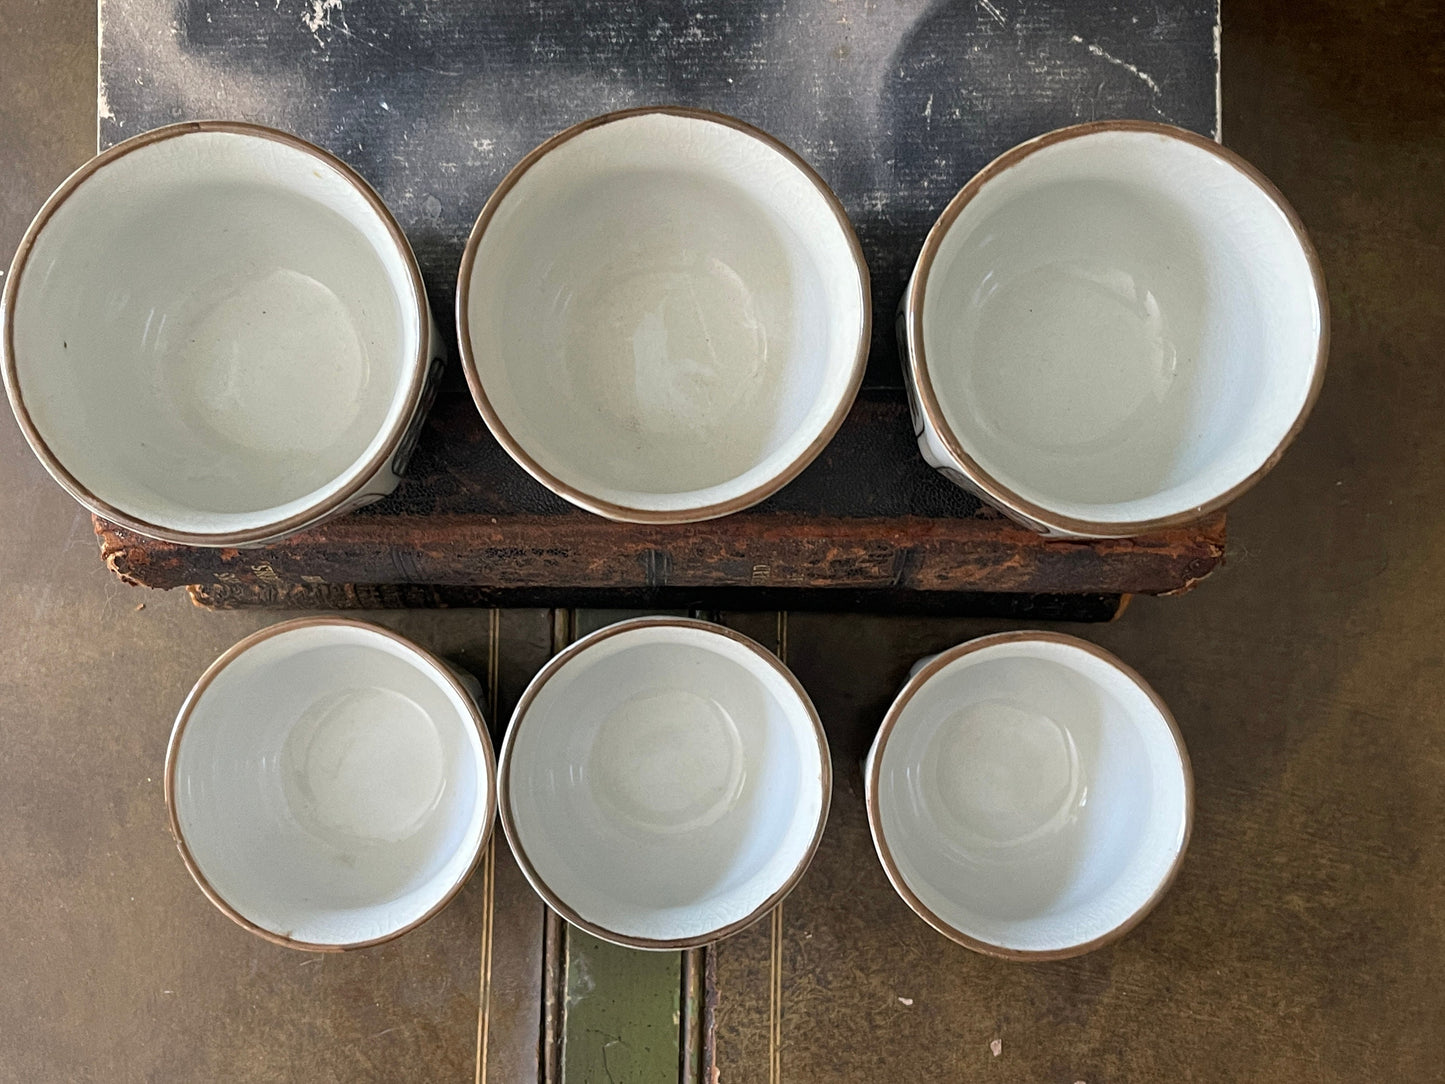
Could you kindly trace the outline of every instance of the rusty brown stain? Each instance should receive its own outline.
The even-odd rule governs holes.
[[[753,583],[806,588],[898,587],[917,590],[999,591],[1029,593],[1175,593],[1191,588],[1223,560],[1224,514],[1218,513],[1195,525],[1133,539],[1055,541],[984,517],[960,519],[817,517],[790,514],[751,518],[741,528],[727,522],[655,527],[618,524],[580,513],[575,515],[510,517],[505,529],[465,516],[348,517],[275,546],[246,551],[249,567],[224,560],[225,551],[153,541],[106,523],[97,527],[109,567],[143,585],[162,588],[217,582],[278,587],[298,583],[395,584],[397,554],[405,557],[414,583],[505,588],[625,588],[649,586],[665,567],[667,585],[679,587],[741,586]],[[904,548],[912,555],[900,570],[896,554]]]

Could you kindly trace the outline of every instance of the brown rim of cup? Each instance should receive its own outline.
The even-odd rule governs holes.
[[[225,651],[208,666],[184,699],[168,743],[164,769],[163,788],[170,831],[190,875],[210,902],[237,925],[276,945],[311,952],[341,952],[367,948],[396,939],[434,917],[450,903],[473,874],[494,831],[497,796],[496,758],[486,723],[474,696],[465,688],[447,664],[412,641],[385,628],[354,619],[335,617],[302,617],[271,625],[247,636]],[[188,847],[180,822],[176,799],[176,772],[180,745],[186,727],[202,695],[221,672],[247,650],[272,637],[308,627],[338,627],[358,629],[381,636],[395,642],[424,663],[462,699],[479,734],[486,771],[487,796],[483,830],[476,851],[465,870],[437,902],[422,915],[395,931],[376,938],[348,943],[317,943],[301,941],[265,928],[246,918],[211,886]]]
[[[869,826],[878,857],[893,888],[915,913],[937,931],[956,943],[982,954],[1004,960],[1045,962],[1077,957],[1116,941],[1132,930],[1153,910],[1175,881],[1189,846],[1194,818],[1194,781],[1189,754],[1174,716],[1153,688],[1134,670],[1111,653],[1085,640],[1064,634],[1037,630],[1025,630],[981,636],[938,654],[907,681],[887,711],[874,744],[865,776],[865,802]],[[903,878],[889,848],[882,825],[878,797],[882,763],[888,739],[907,705],[926,682],[956,660],[980,650],[1006,643],[1043,642],[1066,645],[1091,655],[1122,673],[1148,697],[1170,730],[1177,748],[1184,780],[1184,830],[1179,849],[1169,869],[1148,899],[1121,923],[1097,937],[1077,945],[1045,950],[1019,950],[986,942],[953,927],[924,904]]]
[[[529,883],[550,907],[571,924],[603,940],[633,948],[652,950],[675,950],[695,948],[714,943],[751,926],[765,916],[792,891],[812,861],[821,840],[831,804],[832,774],[828,743],[817,710],[796,676],[777,656],[749,638],[724,626],[689,618],[645,617],[623,621],[604,627],[576,641],[553,656],[528,685],[512,715],[500,752],[498,776],[498,805],[503,830],[517,862]],[[748,915],[698,937],[671,939],[652,939],[618,933],[589,920],[553,892],[536,871],[521,842],[511,809],[509,779],[514,738],[525,721],[526,711],[544,686],[574,657],[612,636],[647,628],[661,627],[692,629],[734,640],[760,657],[790,684],[810,718],[817,743],[821,768],[819,780],[822,793],[817,828],[801,860],[778,889]]]
[[[53,478],[91,512],[132,531],[167,542],[205,546],[235,546],[270,541],[312,525],[344,507],[380,472],[394,453],[420,403],[428,369],[429,312],[424,285],[412,249],[395,218],[378,195],[357,172],[329,152],[289,133],[250,122],[202,120],[168,125],[136,135],[100,153],[79,167],[51,194],[25,232],[13,258],[0,305],[4,325],[0,340],[0,368],[13,411],[29,445]],[[407,266],[419,329],[416,356],[410,360],[411,373],[405,406],[383,445],[352,480],[333,495],[286,519],[244,530],[224,532],[192,532],[154,524],[125,512],[96,496],[67,469],[49,447],[30,416],[21,392],[14,338],[15,309],[22,275],[37,239],[56,211],[83,183],[120,158],[158,142],[199,133],[225,133],[274,141],[309,155],[336,172],[362,196],[381,221]]]
[[[1190,523],[1228,504],[1248,490],[1276,465],[1305,423],[1320,393],[1327,361],[1329,338],[1329,303],[1322,265],[1299,217],[1277,188],[1256,167],[1215,141],[1176,126],[1146,121],[1119,120],[1091,122],[1051,131],[1005,151],[969,180],[949,203],[927,235],[905,295],[907,355],[903,360],[913,378],[921,410],[957,465],[987,498],[1052,530],[1092,537],[1129,537]],[[1023,497],[988,473],[967,453],[946,420],[929,377],[923,342],[922,320],[929,274],[944,237],[968,204],[991,181],[1033,154],[1056,144],[1108,132],[1133,132],[1159,135],[1205,150],[1239,172],[1277,206],[1288,222],[1302,250],[1310,271],[1320,324],[1311,382],[1299,413],[1278,445],[1258,468],[1227,491],[1192,508],[1147,520],[1104,522],[1081,519],[1054,512]]]
[[[490,431],[511,457],[542,485],[575,505],[612,520],[643,524],[670,524],[698,522],[728,515],[756,504],[785,486],[813,461],[830,442],[854,404],[865,371],[871,339],[872,318],[870,274],[857,235],[840,201],[819,175],[800,155],[775,137],[739,119],[713,111],[683,106],[647,106],[608,113],[583,121],[545,140],[510,170],[485,203],[466,243],[460,267],[455,301],[459,349],[466,378],[477,407]],[[834,412],[814,441],[795,459],[766,482],[737,497],[698,508],[672,511],[632,508],[589,495],[543,468],[515,439],[497,414],[482,384],[470,338],[468,309],[472,274],[483,237],[495,213],[522,177],[545,155],[571,139],[607,124],[648,115],[664,115],[713,123],[739,131],[780,154],[809,180],[829,205],[849,245],[859,278],[862,317],[849,385]]]

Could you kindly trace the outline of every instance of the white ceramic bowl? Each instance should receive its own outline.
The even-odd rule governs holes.
[[[874,842],[890,881],[915,912],[947,937],[985,954],[1018,959],[1056,959],[1080,954],[1120,937],[1140,921],[1162,896],[1182,862],[1192,823],[1192,777],[1181,735],[1165,705],[1135,672],[1090,643],[1053,633],[1020,632],[981,637],[920,663],[891,706],[864,766],[866,801]]]
[[[832,788],[827,742],[812,703],[791,673],[759,644],[720,626],[686,619],[644,618],[613,625],[578,641],[548,663],[524,692],[502,747],[499,783],[502,823],[523,873],[545,901],[568,921],[606,940],[643,949],[672,949],[709,943],[738,931],[768,912],[801,878],[821,838]]]
[[[11,405],[32,448],[51,474],[91,511],[142,534],[188,544],[233,546],[274,540],[394,489],[420,428],[429,372],[439,370],[441,355],[415,259],[399,226],[374,192],[340,160],[291,135],[250,124],[198,121],[151,131],[121,143],[87,163],[59,187],[35,218],[16,253],[3,295],[3,373]]]
[[[457,893],[475,866],[492,829],[496,790],[492,746],[475,699],[476,683],[396,634],[364,623],[334,618],[305,618],[266,628],[235,645],[205,671],[179,711],[167,753],[165,787],[171,827],[187,867],[207,897],[234,921],[270,941],[296,948],[323,951],[364,947],[394,938],[436,914]]]
[[[1125,537],[1195,519],[1240,495],[1273,465],[1299,430],[1320,388],[1326,355],[1327,299],[1319,263],[1296,215],[1264,177],[1232,152],[1189,132],[1158,124],[1112,120],[1053,132],[1008,151],[973,178],[951,202],[926,240],[904,301],[901,324],[919,444],[928,462],[1032,528],[1056,535]]]
[[[798,474],[825,446],[850,408],[863,374],[870,334],[869,280],[861,249],[842,207],[817,174],[783,144],[738,120],[693,109],[651,108],[601,116],[563,132],[529,154],[499,186],[479,216],[462,260],[457,295],[458,332],[464,364],[478,408],[497,439],[532,476],[571,502],[610,518],[639,522],[687,522],[724,515],[760,501]]]

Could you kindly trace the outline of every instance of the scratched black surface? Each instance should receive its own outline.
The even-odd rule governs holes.
[[[641,104],[684,103],[729,112],[768,129],[808,159],[839,194],[861,237],[874,285],[875,332],[866,385],[871,390],[822,459],[757,513],[811,511],[847,515],[975,515],[978,503],[924,466],[908,433],[891,318],[925,232],[952,194],[989,159],[1025,138],[1074,122],[1115,116],[1157,119],[1216,134],[1216,0],[973,0],[941,3],[912,0],[531,0],[394,2],[355,0],[102,0],[98,140],[103,147],[165,122],[206,117],[244,118],[286,128],[335,152],[372,181],[409,234],[445,335],[451,340],[454,283],[464,241],[486,197],[513,164],[553,132],[600,112]],[[435,416],[399,493],[367,512],[567,512],[569,507],[521,474],[461,402],[464,391],[454,365]]]

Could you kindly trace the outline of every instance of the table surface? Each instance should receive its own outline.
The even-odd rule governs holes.
[[[101,29],[100,145],[170,122],[223,115],[289,129],[338,154],[375,185],[409,235],[451,353],[454,285],[464,243],[487,195],[529,150],[559,130],[602,112],[651,102],[700,106],[734,114],[769,131],[800,153],[835,190],[858,231],[873,285],[873,336],[863,394],[824,453],[790,485],[755,508],[703,524],[666,527],[615,524],[574,508],[525,473],[487,432],[453,363],[406,478],[392,498],[258,553],[169,546],[112,531],[106,553],[118,570],[144,585],[396,584],[610,590],[649,588],[887,589],[895,592],[1164,593],[1191,586],[1218,564],[1223,516],[1131,541],[1054,546],[1012,524],[928,467],[918,453],[904,398],[892,318],[927,230],[963,181],[1008,147],[1056,127],[1118,116],[1165,121],[1211,135],[1217,130],[1217,0],[1055,0],[1027,5],[906,0],[705,0],[440,2],[360,5],[323,0],[242,3],[105,0]]]
[[[1445,54],[1433,5],[1391,9],[1388,17],[1343,1],[1304,8],[1273,0],[1225,11],[1225,139],[1280,183],[1310,226],[1330,278],[1334,329],[1330,379],[1299,445],[1232,514],[1231,564],[1182,600],[1137,600],[1120,622],[1081,631],[1141,669],[1176,711],[1193,759],[1199,811],[1181,878],[1155,913],[1122,943],[1075,962],[1037,967],[990,962],[935,938],[887,891],[860,830],[858,799],[841,785],[822,855],[781,915],[748,935],[767,947],[718,977],[740,1079],[788,1081],[907,1079],[1434,1081],[1445,1061],[1445,779],[1442,524],[1445,287],[1437,273],[1445,229],[1436,180],[1445,166]],[[8,417],[0,420],[0,848],[1,1080],[476,1080],[483,1036],[488,1080],[519,1080],[537,1057],[531,991],[507,978],[530,970],[526,896],[504,854],[438,918],[390,947],[313,960],[263,943],[224,921],[191,885],[166,831],[159,770],[174,709],[209,659],[271,616],[196,611],[183,596],[125,588],[96,563],[89,519],[42,473]],[[0,16],[0,246],[12,246],[43,197],[94,148],[94,15],[63,0],[3,0]],[[913,658],[1006,623],[940,619],[791,615],[788,661],[815,692],[840,758],[858,748]],[[579,1079],[645,1079],[624,1067],[617,1011],[670,1012],[669,975],[608,972],[652,998],[590,997],[585,1015],[596,1045],[573,1046]],[[490,611],[388,613],[378,619],[486,674],[492,657]],[[498,611],[499,714],[550,645],[555,622],[546,611]],[[569,976],[584,990],[589,946],[574,943]],[[865,967],[841,950],[876,935]],[[485,931],[490,930],[492,983],[480,983]],[[646,1053],[655,1031],[629,1032]]]

